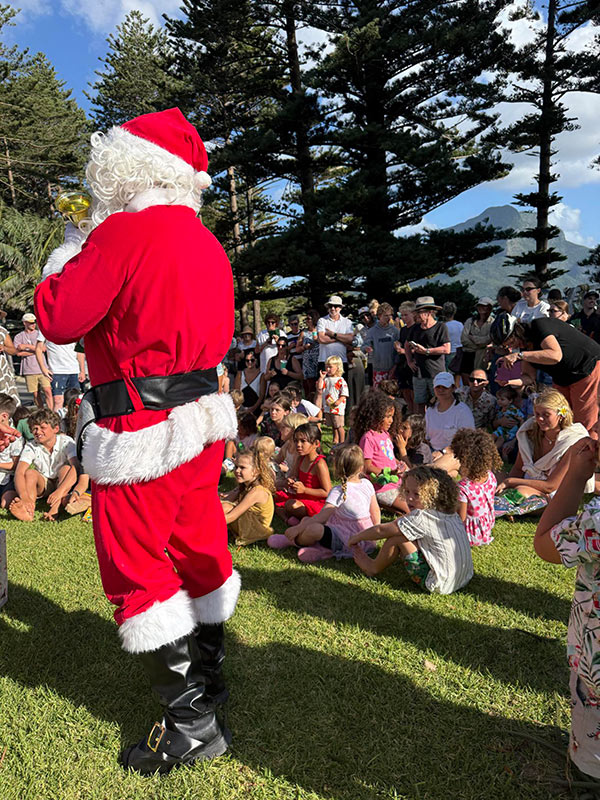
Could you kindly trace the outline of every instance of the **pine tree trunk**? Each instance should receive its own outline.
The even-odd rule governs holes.
[[[232,224],[232,233],[234,257],[233,260],[234,266],[243,248],[241,240],[236,180],[235,175],[235,166],[228,166],[227,171],[229,200]],[[248,324],[248,309],[246,301],[248,290],[248,280],[246,276],[238,276],[238,287],[240,291],[242,302],[239,310],[240,316],[240,327],[242,328]]]
[[[549,250],[548,222],[550,199],[550,186],[553,181],[551,171],[552,143],[552,120],[554,112],[553,92],[555,73],[555,49],[557,0],[549,0],[543,74],[542,102],[540,120],[540,142],[536,231],[535,236],[537,257],[535,267],[537,277],[544,283],[548,272],[548,264],[543,255]]]
[[[9,188],[13,206],[16,206],[16,194],[13,175],[11,158],[6,137],[4,137],[4,141],[6,158],[7,169],[7,173]]]

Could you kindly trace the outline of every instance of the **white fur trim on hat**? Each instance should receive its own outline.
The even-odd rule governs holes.
[[[62,272],[65,265],[70,259],[79,254],[86,238],[86,234],[81,231],[70,222],[66,224],[65,233],[65,241],[52,251],[42,271],[42,281],[50,275]]]
[[[207,624],[214,624],[226,621],[233,615],[241,588],[241,578],[238,572],[233,570],[231,575],[220,587],[201,597],[192,598],[193,613],[197,622]]]
[[[175,174],[193,174],[197,183],[197,189],[203,189],[211,185],[211,179],[206,171],[201,171],[195,172],[194,168],[187,161],[163,148],[148,139],[142,138],[133,134],[121,126],[115,126],[108,132],[107,137],[119,137],[128,142],[133,150],[137,149],[144,148],[156,158],[172,168]]]
[[[119,635],[121,639],[123,649],[131,653],[150,652],[190,634],[194,629],[197,623],[193,612],[192,602],[187,592],[180,589],[176,594],[164,601],[158,601],[145,611],[124,621],[119,628]]]
[[[164,475],[199,455],[207,445],[223,439],[237,437],[237,421],[235,409],[230,395],[214,393],[173,409],[167,419],[157,424],[137,431],[116,433],[93,423],[86,428],[82,458],[84,471],[95,483],[111,485],[136,483],[155,479]]]

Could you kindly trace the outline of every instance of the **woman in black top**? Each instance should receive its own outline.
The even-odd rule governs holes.
[[[522,361],[524,373],[534,377],[538,368],[542,369],[552,377],[553,384],[567,399],[573,411],[575,421],[584,425],[592,437],[597,438],[595,427],[598,420],[598,403],[597,396],[600,379],[600,345],[567,323],[554,318],[537,318],[526,324],[520,323],[507,314],[501,314],[493,324],[491,333],[494,344],[517,349],[500,359],[509,369],[517,361]],[[521,379],[508,381],[512,385],[521,385]]]
[[[302,368],[297,358],[289,353],[289,345],[286,337],[280,337],[277,342],[278,353],[269,360],[264,377],[266,382],[272,382],[278,384],[280,389],[284,389],[291,381],[302,381]]]

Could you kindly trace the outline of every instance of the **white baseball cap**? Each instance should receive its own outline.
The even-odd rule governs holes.
[[[32,313],[25,313],[22,317],[22,321],[32,323],[36,322],[36,318],[34,314]]]
[[[433,387],[442,386],[449,388],[454,386],[454,377],[451,373],[447,372],[440,372],[434,377],[433,382]]]

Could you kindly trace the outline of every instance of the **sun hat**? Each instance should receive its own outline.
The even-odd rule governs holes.
[[[241,334],[242,335],[248,334],[253,335],[253,333],[254,333],[251,327],[247,325],[242,329]]]
[[[327,306],[334,305],[342,306],[344,305],[340,296],[335,295],[331,295],[326,304]]]
[[[415,311],[427,309],[432,309],[441,310],[441,306],[435,304],[435,302],[432,296],[423,296],[416,299]]]
[[[32,313],[24,313],[22,317],[22,321],[31,323],[36,322],[36,316]]]
[[[454,377],[451,373],[447,372],[439,372],[433,379],[433,387],[442,386],[449,388],[454,386]]]
[[[483,296],[478,299],[477,304],[478,305],[484,305],[493,307],[495,304],[493,300],[491,298],[487,296]]]

